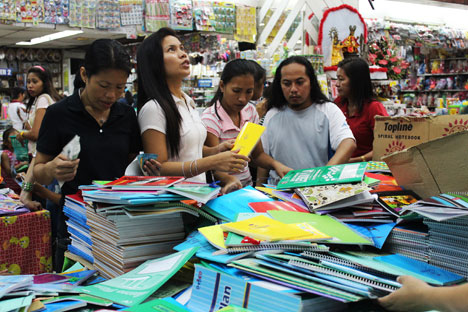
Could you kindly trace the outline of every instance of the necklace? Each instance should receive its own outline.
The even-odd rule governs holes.
[[[83,104],[90,115],[98,122],[99,126],[101,126],[107,121],[108,117],[109,116],[99,117],[95,116],[93,115],[95,114],[91,113],[92,109],[91,107],[84,105],[84,102]],[[79,96],[82,102],[83,102],[82,93],[82,89],[79,89]]]

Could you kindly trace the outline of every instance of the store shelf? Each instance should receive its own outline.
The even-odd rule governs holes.
[[[418,93],[435,92],[433,93],[440,92],[468,92],[468,90],[464,89],[443,89],[439,90],[400,90],[401,93]]]
[[[451,76],[464,75],[468,75],[468,72],[460,72],[456,73],[447,73],[433,74],[429,73],[423,74],[418,74],[418,77],[433,76]]]
[[[443,61],[458,60],[466,60],[466,57],[453,57],[449,58],[440,58],[430,59],[432,60]]]

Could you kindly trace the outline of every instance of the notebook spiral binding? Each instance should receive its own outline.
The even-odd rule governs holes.
[[[389,285],[384,283],[348,273],[343,272],[332,268],[323,267],[316,265],[314,265],[295,260],[289,260],[289,264],[315,272],[322,273],[352,281],[356,282],[381,290],[388,292],[392,292],[398,289],[397,287]]]
[[[446,192],[447,194],[456,195],[468,196],[468,191],[464,191],[460,192]]]
[[[283,243],[270,243],[266,244],[250,245],[238,247],[228,247],[227,250],[228,254],[237,253],[254,251],[267,250],[276,250],[299,251],[304,251],[327,252],[329,251],[329,247],[322,245],[298,245]]]
[[[335,256],[308,251],[305,251],[300,255],[304,257],[311,259],[320,261],[324,260],[335,263],[343,265],[363,271],[381,276],[387,278],[393,278],[394,276],[390,274],[383,272],[367,267],[361,265],[350,261],[349,260],[340,258]]]

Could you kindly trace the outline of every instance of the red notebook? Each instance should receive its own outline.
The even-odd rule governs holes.
[[[175,176],[124,176],[114,181],[104,184],[107,186],[112,186],[112,190],[144,190],[159,189],[166,188],[175,184],[185,179],[183,177]]]
[[[275,201],[269,201],[265,202],[252,202],[248,204],[252,210],[253,210],[257,213],[264,213],[270,210],[281,210],[288,211],[305,212],[309,212],[308,210],[302,207],[291,202]]]

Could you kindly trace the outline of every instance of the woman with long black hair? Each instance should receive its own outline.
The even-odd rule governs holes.
[[[138,102],[139,110],[138,119],[141,130],[143,146],[145,152],[157,154],[162,165],[160,174],[183,176],[193,181],[206,182],[205,173],[210,170],[226,172],[241,172],[249,158],[228,150],[233,146],[230,142],[223,143],[213,147],[204,147],[207,132],[195,107],[193,100],[182,91],[182,82],[190,73],[190,65],[187,53],[174,31],[169,28],[162,28],[144,40],[138,51],[137,57],[138,65],[137,71],[139,88],[138,93]],[[229,185],[225,185],[224,190],[229,189]]]

